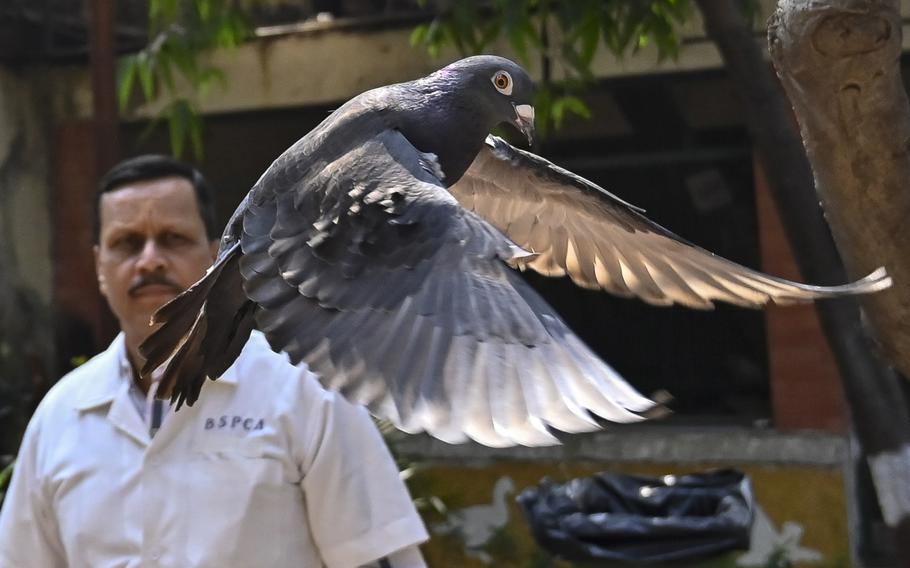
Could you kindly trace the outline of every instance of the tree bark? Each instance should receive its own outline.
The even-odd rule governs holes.
[[[863,307],[885,355],[905,377],[910,377],[910,194],[910,108],[900,75],[901,25],[898,0],[781,0],[769,26],[769,40],[773,62],[794,108],[814,174],[816,188],[848,272],[853,278],[885,265],[895,282],[890,290],[862,298]]]
[[[696,0],[702,12],[708,33],[718,45],[730,74],[742,97],[748,127],[766,171],[770,186],[803,275],[812,282],[831,284],[843,282],[847,276],[813,190],[813,175],[789,105],[762,53],[736,0]],[[857,436],[868,458],[878,498],[887,523],[892,531],[900,565],[910,567],[910,419],[897,377],[875,354],[861,324],[858,303],[854,298],[818,303],[817,308],[841,374]],[[882,262],[892,265],[874,249],[864,259],[876,267]],[[855,207],[847,205],[839,216],[846,217],[862,215]],[[829,203],[829,208],[843,205]]]

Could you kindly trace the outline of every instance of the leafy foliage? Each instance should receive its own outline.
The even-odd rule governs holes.
[[[536,103],[538,132],[545,136],[549,129],[560,126],[569,114],[589,118],[590,110],[579,95],[593,83],[592,65],[601,47],[618,57],[654,45],[659,60],[677,56],[680,47],[679,26],[693,15],[693,0],[417,0],[418,4],[438,14],[430,22],[416,26],[411,35],[411,44],[424,47],[435,57],[447,46],[453,46],[462,56],[482,52],[504,37],[524,65],[539,60],[543,77]],[[161,110],[151,128],[164,119],[168,122],[172,152],[180,157],[189,144],[198,159],[203,153],[202,125],[196,101],[206,96],[214,85],[227,83],[223,72],[200,57],[211,49],[235,47],[252,35],[253,28],[249,15],[253,9],[273,0],[149,0],[149,42],[143,50],[120,60],[118,93],[121,109],[125,111],[138,97],[150,102],[165,94],[171,102]],[[182,96],[178,83],[186,85],[192,97]],[[554,77],[551,69],[558,69],[560,77]]]
[[[50,379],[53,375],[53,338],[50,311],[34,290],[22,283],[16,267],[4,252],[0,250],[0,469],[6,464],[2,461],[8,456],[15,454],[29,417],[37,402],[52,383]]]
[[[14,266],[8,262],[4,262],[4,253],[0,250],[0,507],[8,488],[13,469],[13,460],[32,410],[50,384],[52,352],[52,341],[49,311],[33,290],[21,284]]]
[[[0,472],[0,508],[3,502],[11,480],[14,464],[14,462],[9,462]]]
[[[118,74],[118,94],[121,110],[126,110],[137,95],[137,89],[145,100],[151,102],[165,92],[172,102],[164,108],[157,119],[166,118],[169,127],[171,148],[175,156],[181,156],[188,140],[197,158],[202,158],[202,127],[195,100],[180,95],[178,78],[188,85],[194,96],[205,97],[215,84],[226,84],[224,73],[216,67],[201,60],[200,55],[213,49],[236,47],[252,34],[252,25],[246,14],[246,6],[235,0],[196,0],[189,2],[174,0],[150,0],[149,5],[149,40],[147,46],[137,53],[120,58]]]
[[[592,65],[600,47],[619,57],[652,45],[656,47],[658,60],[677,56],[680,45],[679,28],[693,13],[692,0],[577,0],[569,1],[541,0],[460,0],[456,2],[434,2],[438,14],[431,22],[418,26],[411,35],[412,45],[425,47],[432,56],[438,56],[444,47],[452,46],[462,55],[481,53],[500,38],[505,38],[523,64],[530,65],[532,57],[540,60],[543,78],[535,105],[538,115],[538,130],[542,133],[553,127],[559,127],[568,114],[589,118],[591,112],[578,95],[594,81]],[[551,70],[557,66],[564,74],[558,78],[553,77]]]

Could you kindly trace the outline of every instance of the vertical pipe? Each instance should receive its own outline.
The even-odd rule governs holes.
[[[90,60],[93,98],[93,137],[95,145],[95,179],[97,179],[113,166],[119,160],[119,122],[116,91],[115,36],[115,0],[87,0],[88,6]],[[100,301],[97,306],[99,329],[95,330],[96,336],[102,341],[113,336],[117,330],[116,322],[104,301]],[[91,218],[85,218],[84,223],[91,223]]]
[[[93,124],[95,133],[96,165],[99,175],[106,171],[115,164],[119,155],[118,116],[116,89],[115,42],[114,35],[115,9],[114,0],[89,0],[89,35],[90,57],[93,99]]]

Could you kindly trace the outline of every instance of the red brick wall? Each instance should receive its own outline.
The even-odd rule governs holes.
[[[54,233],[52,238],[54,271],[53,282],[54,303],[56,307],[58,327],[58,349],[64,357],[80,355],[92,355],[90,345],[94,344],[95,351],[109,342],[114,332],[113,318],[98,290],[92,251],[92,213],[96,182],[98,178],[92,124],[87,121],[69,121],[57,125],[54,134],[54,164],[51,213]],[[91,334],[90,338],[82,336],[85,332]]]
[[[770,376],[774,425],[780,430],[814,429],[844,434],[847,426],[846,406],[838,372],[829,347],[823,335],[814,305],[785,306],[770,306],[766,313]],[[754,160],[756,196],[763,270],[776,276],[803,281],[795,261],[758,160]]]

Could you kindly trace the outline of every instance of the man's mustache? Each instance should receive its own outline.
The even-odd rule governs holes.
[[[129,287],[128,294],[133,297],[142,288],[149,285],[160,285],[170,287],[177,293],[182,292],[182,288],[177,284],[173,282],[164,275],[156,273],[141,276]]]

